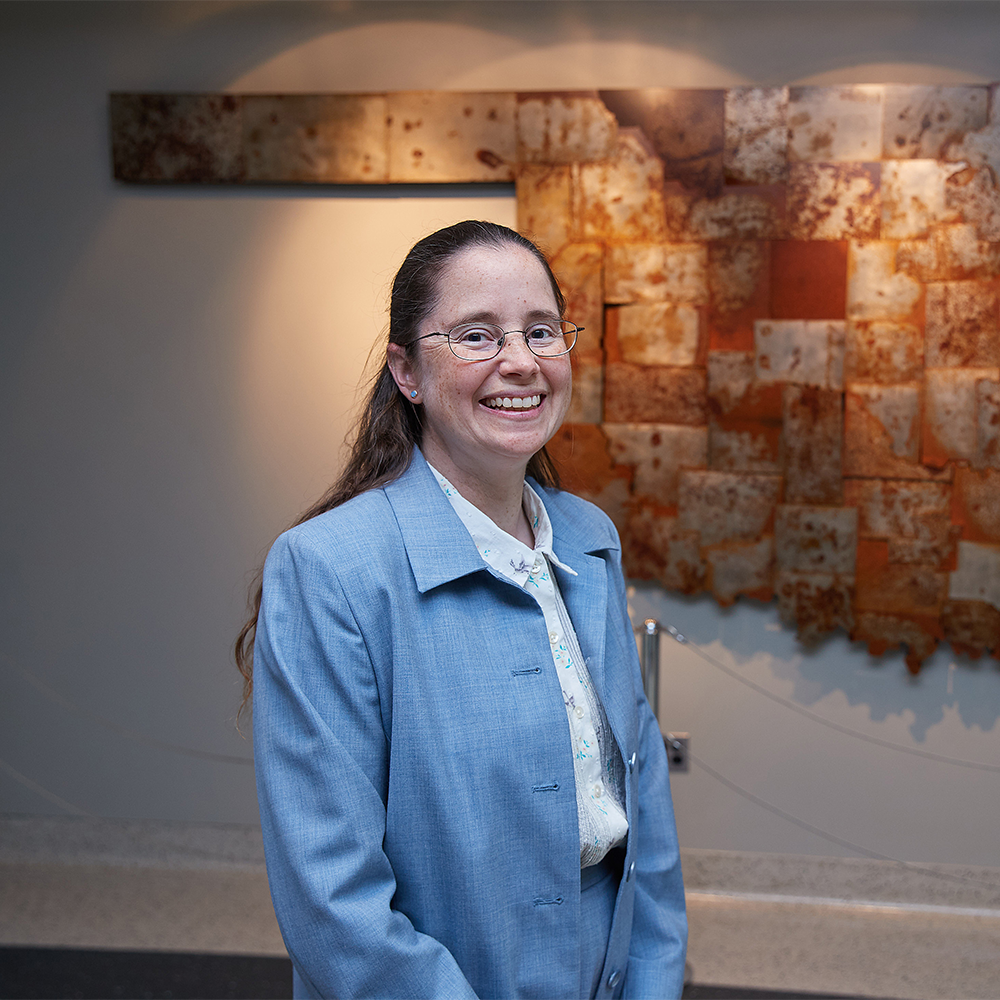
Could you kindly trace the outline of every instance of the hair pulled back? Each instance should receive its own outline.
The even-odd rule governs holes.
[[[331,488],[293,522],[293,527],[340,505],[365,491],[380,488],[402,475],[422,437],[421,407],[411,402],[399,391],[390,370],[385,350],[379,372],[374,376],[361,414],[346,467]],[[420,327],[436,306],[441,273],[452,258],[468,248],[488,247],[500,250],[513,245],[531,253],[543,267],[550,282],[560,315],[565,311],[565,299],[544,254],[531,241],[510,228],[491,222],[469,220],[441,229],[414,244],[393,279],[390,301],[388,343],[401,346],[411,359],[415,358]],[[236,663],[244,682],[243,699],[237,719],[251,697],[253,682],[252,671],[253,647],[262,596],[262,567],[251,586],[250,603],[251,613],[237,637],[234,650]],[[559,487],[558,474],[544,447],[529,460],[526,472],[545,487]]]

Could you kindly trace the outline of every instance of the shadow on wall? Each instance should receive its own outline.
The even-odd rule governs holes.
[[[667,593],[650,584],[633,582],[631,604],[634,622],[652,616],[664,626],[673,625],[714,660],[727,651],[737,669],[765,657],[772,676],[793,684],[789,699],[803,706],[815,705],[831,693],[841,691],[850,706],[867,705],[871,721],[881,722],[892,716],[913,715],[908,729],[916,742],[924,742],[930,728],[944,720],[946,710],[954,710],[967,730],[978,726],[984,733],[992,730],[1000,717],[1000,698],[996,689],[1000,667],[990,656],[975,660],[942,646],[925,663],[920,674],[914,677],[906,670],[902,653],[896,651],[875,658],[867,653],[863,642],[851,642],[842,631],[831,633],[815,644],[807,645],[798,640],[792,630],[779,624],[775,604],[741,599],[730,607],[720,608],[709,595],[689,596]],[[668,655],[670,637],[664,633],[662,655]]]

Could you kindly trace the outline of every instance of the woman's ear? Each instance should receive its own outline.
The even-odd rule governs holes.
[[[387,349],[387,361],[391,374],[399,389],[408,400],[415,403],[419,402],[419,388],[414,364],[407,354],[405,348],[398,344],[390,343]]]

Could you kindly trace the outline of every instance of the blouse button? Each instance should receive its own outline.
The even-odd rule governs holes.
[[[595,798],[601,798],[603,791],[602,785],[598,782],[593,788],[593,793]]]
[[[532,573],[536,575],[541,571],[542,567],[542,559],[536,559],[532,568]]]
[[[579,705],[575,707],[575,714],[576,718],[581,719],[584,717],[585,711],[583,707]]]
[[[549,632],[549,637],[550,643],[555,644],[558,640],[559,636],[555,631]]]

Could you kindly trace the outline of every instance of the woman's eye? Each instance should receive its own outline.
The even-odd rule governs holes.
[[[481,328],[472,328],[453,332],[452,339],[459,343],[470,345],[482,344],[494,339],[488,330]]]
[[[550,326],[542,324],[531,328],[528,332],[529,338],[533,340],[544,340],[553,338],[557,335],[555,330]]]

